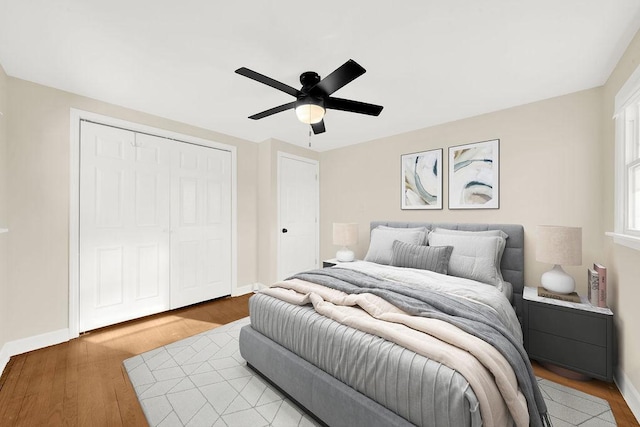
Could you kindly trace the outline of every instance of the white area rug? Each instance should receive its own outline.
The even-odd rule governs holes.
[[[245,318],[237,321],[125,360],[124,364],[150,426],[225,426],[229,427],[288,426],[314,426],[319,425],[287,398],[277,391],[253,371],[247,367],[239,352],[238,339],[240,328],[250,322]],[[608,403],[604,400],[540,378],[539,383],[550,413],[554,427],[576,426],[593,427],[611,427],[616,425]]]

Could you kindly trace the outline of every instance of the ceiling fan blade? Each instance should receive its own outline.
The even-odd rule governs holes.
[[[251,119],[256,120],[290,109],[295,108],[295,106],[296,102],[292,102],[290,103],[284,104],[264,111],[253,115],[248,117]]]
[[[383,106],[376,105],[362,102],[339,98],[330,97],[325,100],[325,108],[345,111],[375,116],[379,115],[383,108]]]
[[[325,128],[324,122],[322,119],[320,122],[313,124],[311,124],[314,134],[317,134],[324,133],[326,129]]]
[[[330,95],[366,72],[365,69],[354,61],[350,59],[344,64],[323,79],[311,89],[311,93],[317,95],[319,91],[324,93],[326,95]]]
[[[244,67],[241,67],[235,71],[236,73],[244,76],[266,85],[272,87],[288,94],[297,98],[301,93],[300,91],[290,86],[259,73]]]

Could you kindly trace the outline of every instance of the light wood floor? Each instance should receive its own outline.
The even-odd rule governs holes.
[[[132,356],[241,318],[248,315],[247,299],[250,295],[222,299],[94,331],[69,342],[13,357],[7,366],[0,382],[0,426],[147,426],[146,421],[135,394],[122,365],[122,361]],[[534,363],[534,369],[537,375],[605,399],[609,401],[619,426],[639,426],[615,385],[594,380],[587,382],[573,381],[557,375]]]

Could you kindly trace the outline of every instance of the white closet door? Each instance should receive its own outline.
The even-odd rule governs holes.
[[[83,122],[81,127],[80,208],[80,332],[163,311],[169,308],[170,204],[170,148],[166,140],[112,127]]]
[[[231,294],[231,152],[183,143],[173,147],[171,175],[172,196],[171,286],[171,307],[175,308]]]

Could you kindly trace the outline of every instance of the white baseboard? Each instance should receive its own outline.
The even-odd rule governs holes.
[[[231,296],[234,297],[247,294],[253,292],[257,289],[259,288],[260,284],[258,283],[253,283],[241,286],[237,286],[232,292]]]
[[[637,421],[640,421],[640,392],[636,389],[634,385],[631,381],[622,370],[618,370],[618,372],[615,378],[615,382],[623,397],[630,409],[634,415]]]
[[[69,341],[70,337],[70,333],[68,328],[50,332],[5,343],[0,350],[0,373],[4,371],[4,369],[12,356],[22,354],[31,351],[54,345],[64,342]]]

